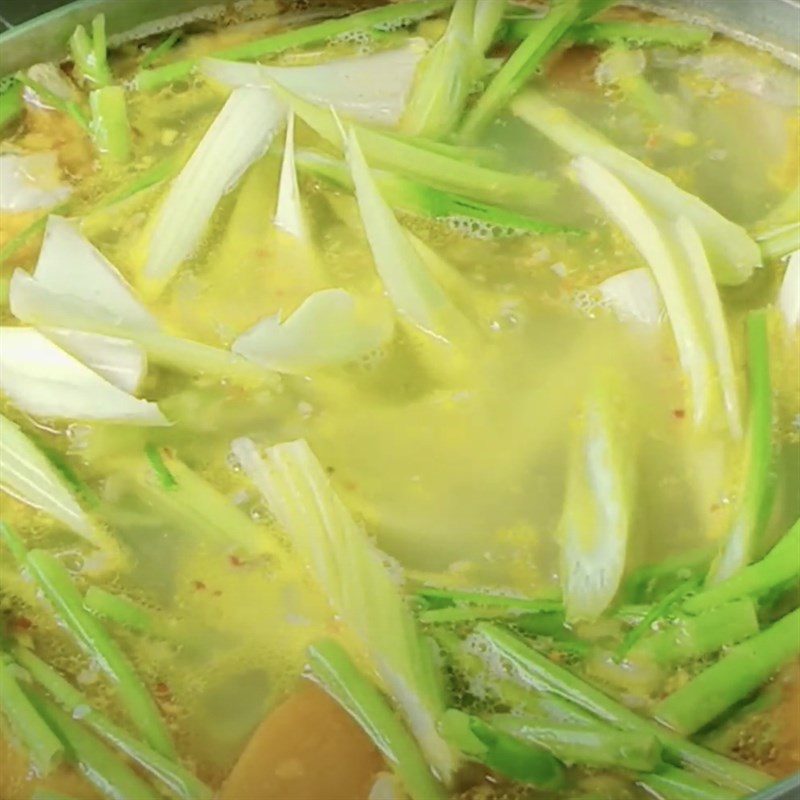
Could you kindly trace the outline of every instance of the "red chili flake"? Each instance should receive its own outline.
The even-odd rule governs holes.
[[[674,409],[672,413],[675,418],[678,419],[682,419],[685,417],[686,413],[684,409]]]
[[[193,580],[193,585],[196,590],[201,591],[206,589],[206,584],[201,581],[197,580]]]
[[[235,555],[229,555],[229,561],[232,567],[239,567],[244,566],[245,562],[243,561]]]
[[[160,682],[154,685],[154,693],[159,697],[170,697],[170,692],[169,688],[167,684],[163,682]]]
[[[11,623],[11,628],[16,631],[25,631],[30,630],[33,626],[33,622],[29,618],[22,616],[18,616],[13,619]]]

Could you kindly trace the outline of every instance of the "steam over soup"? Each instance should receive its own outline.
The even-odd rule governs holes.
[[[800,768],[798,693],[800,534],[800,193],[797,73],[779,58],[695,25],[655,17],[606,0],[554,0],[548,7],[491,0],[422,0],[367,7],[257,0],[110,46],[102,15],[74,32],[63,64],[37,64],[7,80],[0,101],[0,149],[2,594],[0,798],[226,800],[612,800],[746,797]]]

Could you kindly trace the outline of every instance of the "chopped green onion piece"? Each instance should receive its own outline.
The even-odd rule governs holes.
[[[439,189],[385,170],[371,170],[382,195],[393,208],[409,213],[430,218],[455,221],[470,220],[485,224],[500,235],[531,233],[584,233],[581,229],[540,220],[522,213]],[[345,163],[317,152],[305,150],[296,153],[296,162],[301,169],[345,189],[352,190],[353,184]]]
[[[39,549],[26,553],[21,542],[17,541],[15,545],[15,556],[30,573],[56,612],[59,619],[76,639],[96,660],[98,665],[114,683],[122,703],[132,720],[151,746],[163,755],[170,757],[174,755],[173,746],[166,726],[159,713],[157,706],[136,674],[129,660],[98,620],[84,608],[82,596],[73,583],[69,573],[54,556]],[[7,527],[2,527],[3,540],[7,543],[15,538]]]
[[[160,800],[159,794],[143,780],[114,752],[49,699],[30,693],[29,697],[37,709],[64,744],[67,759],[75,764],[84,777],[98,789],[108,800]]]
[[[103,14],[98,14],[92,21],[92,35],[90,36],[82,24],[77,27],[69,41],[71,57],[78,72],[86,81],[101,87],[109,86],[113,79],[107,61],[107,47],[105,27],[105,18]]]
[[[91,705],[84,695],[54,669],[28,649],[15,646],[13,653],[15,660],[28,671],[32,678],[46,690],[61,707],[75,718],[79,713],[81,721],[98,735],[127,755],[182,800],[210,800],[212,791],[177,761],[167,758],[131,735]]]
[[[0,707],[11,729],[24,746],[29,755],[34,769],[39,776],[49,775],[60,763],[64,755],[64,749],[60,740],[37,710],[21,687],[14,673],[16,667],[6,654],[0,652]]]
[[[575,156],[586,156],[613,172],[658,213],[671,220],[686,216],[697,229],[703,241],[716,282],[725,285],[739,285],[746,282],[762,261],[759,247],[744,229],[726,219],[699,198],[681,189],[669,179],[617,147],[602,135],[582,121],[538,92],[529,91],[514,99],[511,105],[512,112],[552,141]]]
[[[405,133],[437,139],[445,136],[454,130],[459,121],[468,97],[483,62],[483,51],[478,50],[473,37],[476,7],[475,0],[455,0],[448,25],[443,35],[421,61],[418,67],[415,81],[402,119],[401,128]],[[494,32],[481,31],[481,36],[491,42]]]
[[[753,792],[772,784],[772,777],[712,752],[652,721],[643,718],[565,668],[556,664],[530,647],[516,636],[493,625],[480,624],[477,631],[496,652],[508,659],[522,682],[538,691],[557,694],[619,729],[656,737],[663,747],[668,760],[685,767],[719,785],[742,792]]]
[[[560,788],[564,781],[564,772],[558,760],[536,742],[523,741],[501,728],[455,709],[448,709],[440,720],[440,729],[447,740],[473,760],[483,764],[511,780],[550,789]]]
[[[161,59],[166,53],[170,51],[179,40],[183,34],[182,29],[177,29],[168,34],[170,35],[144,55],[140,63],[140,69],[146,69]]]
[[[387,700],[368,678],[361,673],[341,645],[331,639],[313,644],[309,650],[309,660],[312,673],[322,686],[356,721],[379,749],[392,769],[400,779],[411,800],[444,800],[446,794],[431,772],[416,742],[394,712]]]
[[[683,617],[648,637],[637,642],[630,652],[630,658],[633,662],[643,656],[661,664],[671,665],[699,658],[756,635],[760,629],[754,603],[748,599],[741,599],[715,607],[696,617]]]
[[[551,5],[546,16],[536,20],[529,33],[492,79],[485,91],[467,114],[460,132],[460,138],[467,140],[474,139],[488,123],[523,86],[539,67],[544,59],[558,43],[578,18],[581,10],[578,0],[561,0],[561,2]]]
[[[145,609],[121,595],[113,594],[97,586],[90,586],[84,596],[83,604],[86,609],[100,618],[117,623],[130,630],[140,633],[150,634],[154,632],[156,626],[151,614]]]
[[[452,0],[412,0],[411,2],[395,3],[328,20],[301,28],[274,34],[263,39],[228,48],[212,53],[215,58],[245,61],[257,59],[357,31],[379,28],[386,25],[409,24],[433,15],[447,8],[452,4]],[[134,80],[136,88],[143,90],[153,90],[174,81],[188,77],[198,64],[197,60],[188,60],[165,65],[161,68],[140,70]]]
[[[161,486],[166,489],[171,489],[177,485],[175,478],[166,466],[160,450],[156,445],[148,444],[145,449],[146,456]]]
[[[638,772],[650,772],[661,763],[661,747],[655,736],[613,730],[603,726],[596,729],[588,729],[582,726],[543,725],[539,718],[524,715],[502,714],[490,717],[490,723],[500,730],[523,741],[538,745],[547,749],[556,757],[568,765],[581,765],[598,768],[634,770]]]
[[[763,258],[767,260],[782,258],[800,249],[800,223],[792,223],[773,230],[757,235],[756,239],[760,247]]]
[[[654,712],[657,719],[683,735],[689,736],[708,724],[759,687],[787,662],[800,653],[800,608],[788,614],[756,636],[730,649],[723,657],[659,703]]]
[[[413,137],[406,137],[390,132],[345,121],[346,126],[353,130],[365,155],[373,166],[382,167],[446,191],[451,191],[489,202],[523,208],[541,205],[552,197],[554,185],[533,175],[518,175],[484,167],[453,153],[452,147]],[[346,144],[336,119],[329,109],[318,107],[289,92],[278,84],[272,86],[274,93],[292,107],[296,114],[324,139],[339,149],[345,149]]]
[[[90,92],[90,106],[92,113],[91,131],[97,148],[101,156],[115,163],[125,163],[130,159],[132,150],[131,131],[128,119],[125,92],[121,86],[106,86]]]
[[[767,311],[762,309],[750,312],[747,321],[747,347],[749,402],[748,427],[745,444],[744,475],[738,507],[719,554],[712,564],[708,578],[710,584],[720,583],[748,565],[758,550],[771,513],[774,496],[774,480],[772,474],[773,407]]]
[[[570,447],[568,479],[560,530],[561,552],[560,573],[566,616],[569,621],[594,620],[612,603],[621,582],[626,562],[633,474],[630,468],[626,444],[632,435],[623,427],[621,410],[614,406],[619,400],[610,387],[602,386],[597,394],[585,404]]]
[[[758,596],[797,578],[800,573],[800,518],[771,550],[761,560],[747,566],[722,582],[707,587],[699,593],[689,598],[684,604],[684,608],[687,612],[695,614],[747,595]]]

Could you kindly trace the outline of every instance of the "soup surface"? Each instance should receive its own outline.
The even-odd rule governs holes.
[[[800,530],[800,195],[798,74],[778,58],[710,31],[594,0],[526,6],[492,0],[425,0],[375,9],[261,0],[107,49],[103,18],[72,36],[69,60],[21,72],[0,97],[0,150],[2,591],[0,793],[1,800],[175,797],[235,800],[743,798],[800,768],[798,693]]]

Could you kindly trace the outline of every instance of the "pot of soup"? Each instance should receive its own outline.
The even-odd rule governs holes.
[[[210,800],[722,800],[796,797],[800,787],[800,205],[798,42],[800,7],[792,0],[627,3],[622,0],[407,0],[390,4],[264,0],[217,5],[179,0],[72,3],[0,35],[0,511],[0,799]]]

